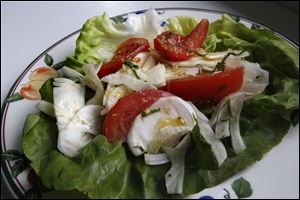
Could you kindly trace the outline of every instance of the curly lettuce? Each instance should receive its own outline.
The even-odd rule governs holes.
[[[100,16],[96,16],[92,18],[87,20],[84,24],[78,37],[76,43],[75,55],[67,58],[66,62],[67,66],[72,68],[82,73],[82,68],[80,67],[84,64],[97,64],[101,62],[106,62],[110,60],[113,56],[119,44],[123,42],[127,39],[134,37],[139,37],[146,38],[150,41],[153,41],[154,37],[163,31],[163,28],[160,26],[163,21],[155,10],[151,9],[146,12],[146,13],[138,15],[134,14],[129,14],[125,22],[121,23],[117,22],[109,17],[107,12]]]

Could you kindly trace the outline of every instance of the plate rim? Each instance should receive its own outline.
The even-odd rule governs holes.
[[[1,140],[4,139],[4,134],[5,123],[7,111],[9,107],[9,102],[5,102],[7,98],[12,95],[19,83],[26,74],[44,55],[69,38],[75,35],[81,31],[81,28],[64,37],[56,42],[41,53],[30,63],[18,77],[10,88],[2,104],[1,109]],[[227,14],[231,16],[235,16],[247,22],[256,24],[264,28],[272,31],[276,35],[290,44],[290,45],[299,50],[299,44],[293,40],[274,29],[250,19],[230,12],[219,11],[217,10],[200,8],[182,7],[161,7],[159,8],[153,8],[154,10],[159,11],[185,10],[191,11],[195,11],[212,13],[221,15]],[[4,171],[1,174],[1,181],[5,178],[4,183],[7,188],[14,192],[13,196],[14,195],[20,198],[25,198],[25,193],[24,195],[17,185],[16,181],[22,189],[22,187],[17,178],[15,182],[13,177],[11,175],[7,165],[8,164],[10,169],[11,167],[9,161],[6,161],[1,157],[1,171]],[[111,18],[121,16],[123,16],[134,13],[146,11],[150,9],[142,9],[144,10],[139,10],[128,12],[110,17]],[[1,156],[4,149],[1,141]],[[5,141],[2,142],[5,144]],[[2,192],[2,186],[1,189]]]

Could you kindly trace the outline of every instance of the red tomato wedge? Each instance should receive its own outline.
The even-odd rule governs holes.
[[[150,106],[161,97],[172,96],[172,94],[168,92],[155,89],[150,89],[148,90],[144,90],[131,93],[120,100],[116,104],[107,115],[104,121],[103,129],[106,136],[109,142],[113,142],[118,140],[127,141],[127,135],[136,116],[138,115]]]
[[[217,73],[213,74],[204,74],[191,77],[176,79],[168,81],[165,87],[161,88],[162,89],[182,98],[186,100],[192,101],[196,104],[198,108],[204,108],[210,106],[216,105],[220,101],[226,96],[240,89],[243,83],[244,69],[241,67],[235,69]]]
[[[163,32],[163,33],[157,36],[154,40],[154,46],[159,55],[171,61],[181,61],[186,60],[195,54],[193,53],[198,50],[202,45],[206,38],[208,30],[209,24],[208,20],[203,18],[200,22],[190,34],[185,37],[179,34],[174,33],[170,31]]]
[[[122,66],[123,61],[127,60],[128,59],[133,58],[139,53],[144,51],[148,51],[150,47],[149,41],[143,38],[130,38],[124,42],[119,45],[115,54],[111,61],[107,63],[103,64],[99,72],[98,73],[98,77],[101,78],[109,74],[117,72]]]

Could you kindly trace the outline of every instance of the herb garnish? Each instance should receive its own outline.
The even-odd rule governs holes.
[[[160,108],[155,108],[157,109],[153,109],[151,110],[147,109],[144,111],[143,111],[141,115],[143,116],[141,117],[144,117],[149,116],[149,115],[160,111]]]
[[[137,148],[138,149],[142,152],[145,152],[144,148],[141,146],[133,146],[133,148]]]
[[[138,65],[135,64],[131,61],[133,60],[125,60],[124,63],[125,65],[131,68],[138,69],[139,68]]]
[[[221,62],[218,62],[213,71],[214,72],[218,70],[219,71],[224,71],[225,67],[225,60],[231,55],[238,56],[245,52],[246,51],[241,51],[241,52],[237,54],[232,52],[228,53],[222,60]]]
[[[140,78],[137,73],[136,70],[137,68],[138,70],[139,66],[133,63],[132,60],[126,60],[125,59],[124,64],[130,68],[137,79],[141,79]]]

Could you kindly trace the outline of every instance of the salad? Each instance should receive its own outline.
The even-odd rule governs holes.
[[[87,20],[84,25],[76,42],[75,54],[69,57],[60,65],[41,67],[31,73],[28,84],[22,87],[19,93],[22,98],[39,101],[36,106],[39,112],[28,115],[23,127],[22,149],[32,171],[31,183],[44,191],[54,190],[69,191],[77,190],[90,198],[175,198],[184,197],[220,183],[259,160],[285,136],[290,126],[298,124],[299,104],[299,50],[291,46],[268,30],[253,27],[249,28],[225,14],[221,19],[213,22],[188,16],[175,16],[165,20],[155,10],[151,9],[139,15],[130,14],[125,18],[111,18],[105,13]]]

